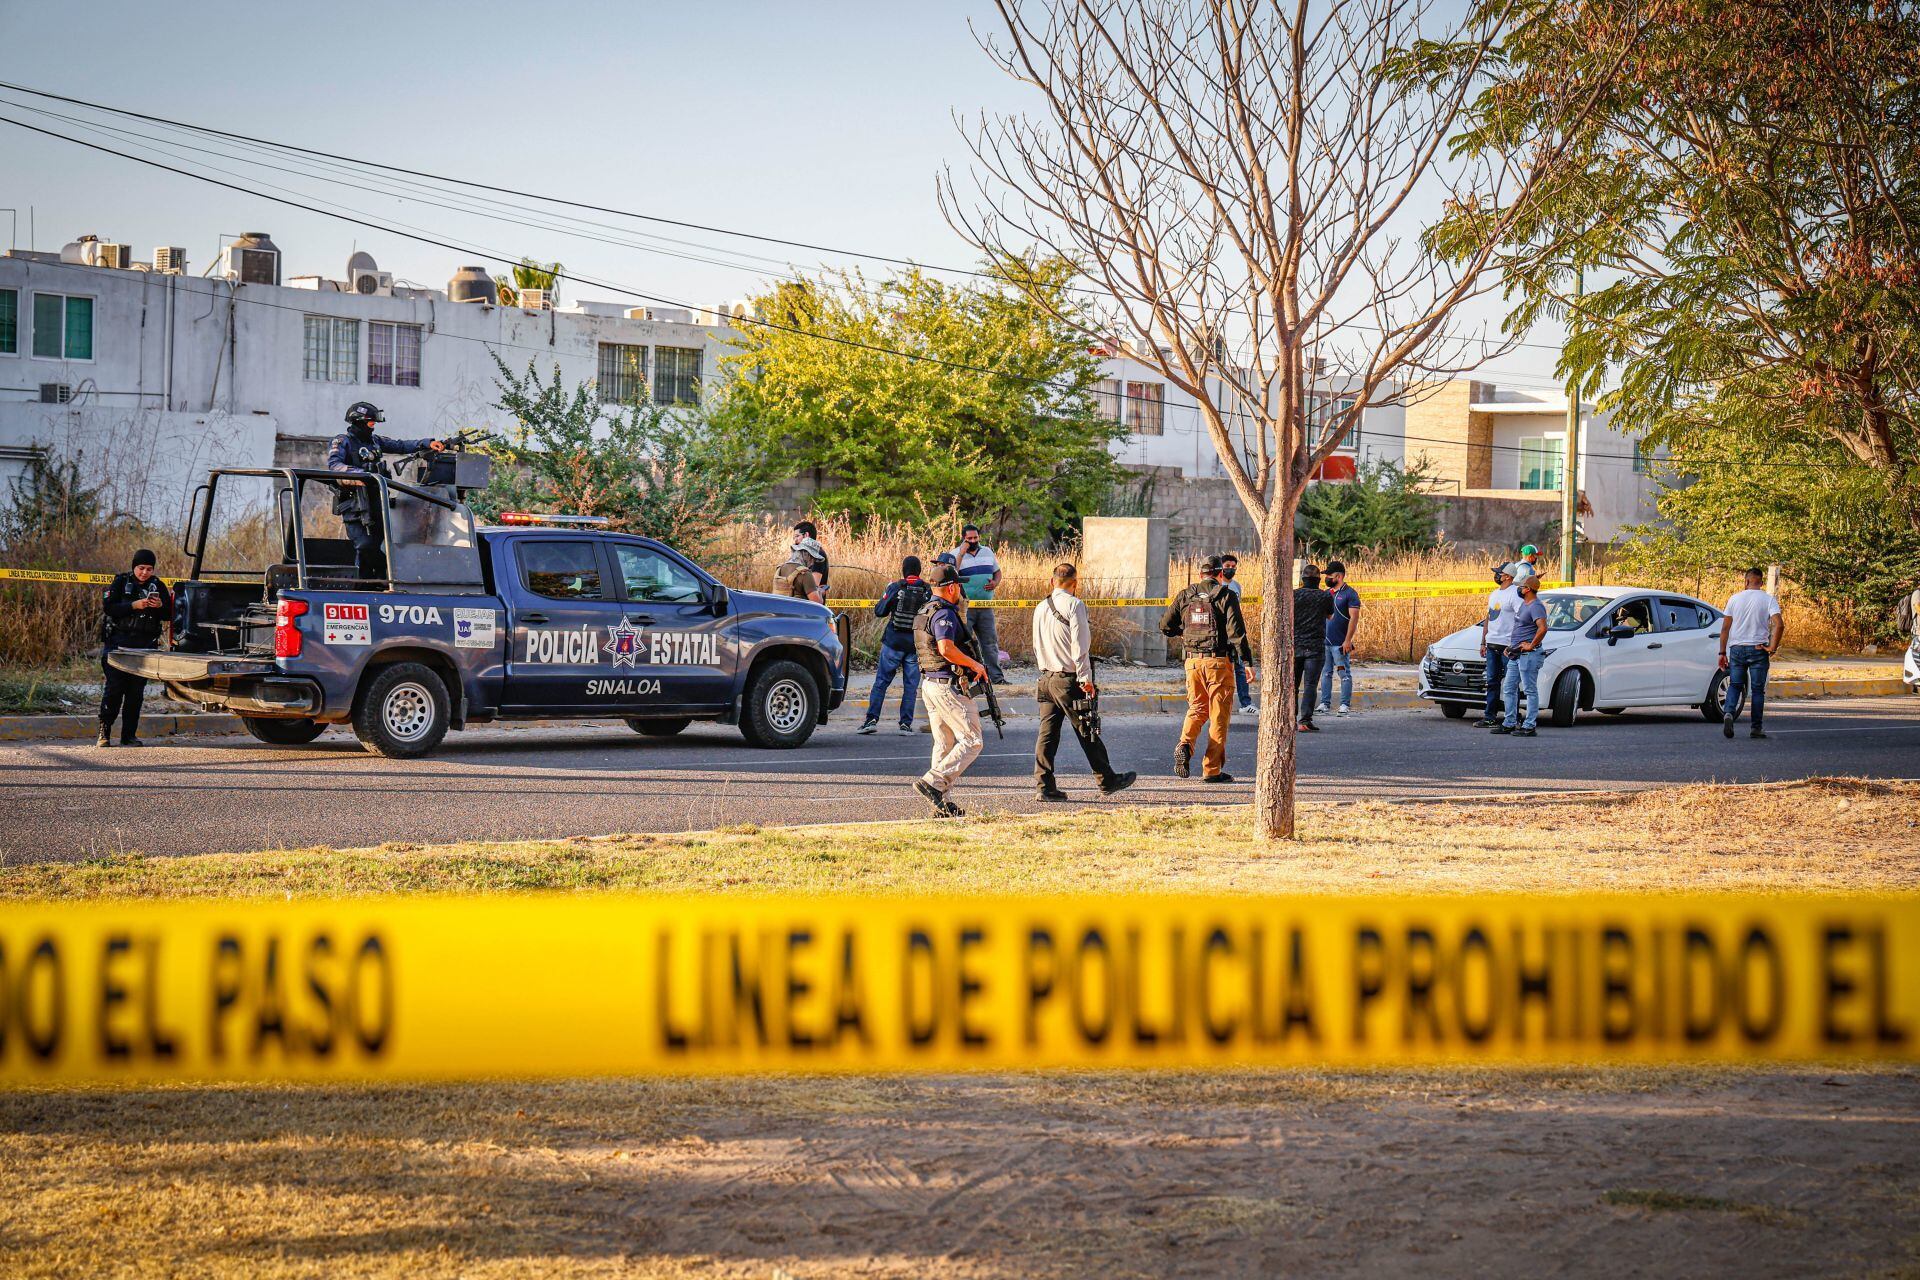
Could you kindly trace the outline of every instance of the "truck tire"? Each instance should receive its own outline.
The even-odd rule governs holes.
[[[1438,704],[1443,716],[1449,719],[1462,719],[1470,708],[1464,704],[1449,702],[1442,702]]]
[[[811,674],[796,661],[777,660],[768,663],[755,672],[748,685],[740,718],[741,733],[752,746],[767,748],[790,749],[801,747],[810,737],[816,725],[819,693]]]
[[[675,736],[687,728],[692,722],[692,717],[658,718],[648,718],[630,717],[625,719],[630,728],[645,736],[663,738]]]
[[[1705,698],[1699,706],[1703,718],[1710,723],[1720,723],[1724,718],[1724,692],[1728,674],[1723,671],[1716,671],[1710,682]]]
[[[352,721],[356,735],[367,750],[387,758],[406,759],[427,755],[441,743],[450,723],[450,699],[440,676],[427,666],[412,662],[400,662],[375,669],[362,685],[354,705]]]
[[[1550,702],[1551,725],[1556,728],[1567,728],[1573,725],[1577,716],[1580,687],[1582,677],[1578,671],[1566,671],[1559,676],[1555,683]]]
[[[240,716],[241,721],[249,734],[264,743],[281,746],[295,746],[310,743],[325,731],[326,726],[308,718],[295,719]]]

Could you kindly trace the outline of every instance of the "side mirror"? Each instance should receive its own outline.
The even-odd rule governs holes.
[[[730,594],[728,589],[724,584],[716,583],[710,589],[708,601],[710,607],[716,616],[725,616],[729,610],[730,600]]]
[[[1616,644],[1619,640],[1633,638],[1637,633],[1636,628],[1625,626],[1615,626],[1608,629],[1606,633],[1610,647]]]

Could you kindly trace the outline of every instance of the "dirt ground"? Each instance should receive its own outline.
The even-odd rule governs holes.
[[[1914,1275],[1920,1270],[1920,1074],[1607,1072],[1584,1073],[990,1077],[464,1086],[428,1089],[185,1090],[0,1096],[0,1272],[13,1277],[128,1275],[402,1277],[566,1275],[860,1276],[1469,1275]]]

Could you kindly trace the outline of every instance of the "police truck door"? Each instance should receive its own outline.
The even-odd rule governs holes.
[[[600,699],[589,696],[589,683],[612,675],[609,647],[622,619],[622,605],[614,596],[601,545],[596,541],[535,536],[516,539],[513,626],[503,705],[511,707],[583,707]]]
[[[630,658],[616,651],[617,677],[627,682],[628,702],[637,710],[701,710],[724,706],[731,698],[735,658],[732,618],[715,614],[710,587],[691,567],[659,549],[637,542],[611,542],[616,584],[626,604],[624,614],[633,647]]]

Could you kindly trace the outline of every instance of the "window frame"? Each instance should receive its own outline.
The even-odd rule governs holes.
[[[652,402],[651,356],[650,349],[645,343],[631,343],[600,341],[596,343],[596,392],[599,404],[619,406],[641,405]],[[637,395],[622,398],[610,395],[606,377],[608,351],[639,352],[637,375],[623,372],[622,377],[637,377]]]
[[[704,375],[704,349],[700,347],[681,347],[656,344],[652,354],[654,376],[651,385],[653,404],[663,407],[684,407],[697,406],[700,402],[700,390]],[[670,398],[670,393],[681,379],[677,371],[671,379],[664,374],[662,355],[669,352],[679,355],[692,355],[694,363],[694,372],[691,379],[690,396],[684,399]]]
[[[536,598],[563,604],[584,604],[617,603],[616,598],[608,593],[607,586],[612,577],[608,560],[599,541],[578,538],[542,538],[517,539],[514,550],[514,564],[521,588]],[[531,549],[556,546],[576,546],[588,548],[594,563],[599,583],[599,594],[594,596],[574,595],[556,596],[540,591],[531,584],[527,555]]]
[[[1123,401],[1129,435],[1163,437],[1165,433],[1166,383],[1143,380],[1126,380],[1123,384]],[[1144,407],[1151,404],[1155,411],[1153,415],[1154,420],[1150,427],[1144,421]],[[1157,394],[1149,395],[1144,392],[1151,387]]]
[[[0,356],[18,357],[22,354],[20,341],[21,331],[21,312],[19,302],[23,290],[13,286],[0,287],[0,294],[10,295],[13,300],[13,346],[11,350],[0,346]]]
[[[1122,426],[1126,425],[1125,411],[1127,402],[1124,391],[1125,380],[1118,378],[1101,378],[1096,380],[1093,390],[1097,416],[1103,421]]]
[[[44,290],[35,288],[30,295],[37,302],[40,297],[61,298],[61,322],[58,330],[61,348],[60,355],[41,355],[35,350],[39,337],[37,306],[28,309],[33,316],[32,337],[25,350],[32,358],[63,363],[94,364],[97,360],[98,294],[60,290]],[[75,299],[84,299],[89,305],[89,346],[91,354],[85,357],[77,357],[67,354],[68,303]],[[19,328],[18,315],[16,310],[16,336]]]
[[[367,332],[366,355],[366,384],[407,388],[420,388],[423,383],[424,325],[402,321],[367,320],[366,325]],[[383,328],[393,331],[394,343],[388,369],[391,378],[384,380],[375,377],[374,354],[374,330]],[[401,381],[401,352],[399,338],[402,329],[413,333],[413,382]]]
[[[302,361],[303,381],[334,385],[357,385],[361,383],[359,322],[357,318],[335,316],[327,313],[303,313],[302,344]],[[328,326],[328,345],[325,359],[329,376],[315,377],[309,372],[308,357],[311,353],[308,344],[309,331],[314,321],[325,321]],[[331,376],[341,365],[334,348],[334,337],[344,325],[353,333],[354,347],[351,364],[351,377],[344,379]]]
[[[1531,492],[1549,492],[1561,490],[1564,486],[1566,451],[1565,439],[1542,435],[1519,438],[1515,445],[1520,455],[1516,486],[1518,491]],[[1529,447],[1536,445],[1547,451],[1553,459],[1552,477],[1557,483],[1551,484],[1531,485],[1527,483]]]
[[[612,569],[612,580],[616,583],[620,600],[627,603],[672,606],[693,606],[706,604],[712,597],[713,580],[695,565],[662,546],[639,541],[619,540],[605,544]],[[620,564],[620,554],[624,549],[652,555],[683,572],[692,579],[700,593],[692,600],[664,600],[635,595],[628,590],[626,575]]]
[[[1323,442],[1325,432],[1334,418],[1352,410],[1358,396],[1351,392],[1309,392],[1307,418],[1311,430],[1310,443],[1316,447]],[[1335,446],[1333,452],[1337,454],[1353,454],[1357,452],[1361,425],[1361,420],[1357,418],[1345,437]]]

